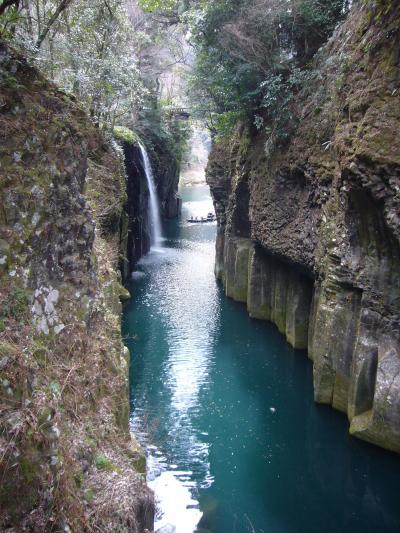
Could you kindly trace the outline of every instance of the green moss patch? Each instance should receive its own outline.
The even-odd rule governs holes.
[[[119,141],[128,142],[126,143],[134,144],[139,143],[139,139],[135,132],[134,132],[128,128],[121,126],[116,126],[115,128],[114,126],[113,134],[115,138]]]

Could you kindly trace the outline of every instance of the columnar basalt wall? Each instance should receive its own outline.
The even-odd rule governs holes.
[[[308,331],[313,285],[311,281],[291,267],[268,255],[252,241],[249,239],[230,237],[225,240],[223,266],[223,279],[226,295],[237,301],[246,303],[249,314],[253,318],[275,322],[280,332],[284,334],[291,345],[299,349],[306,349],[308,345]]]
[[[180,171],[180,164],[170,147],[164,142],[156,137],[152,141],[153,149],[148,152],[152,163],[162,218],[167,219],[171,219],[176,217],[180,214],[182,203],[178,194],[178,190]]]
[[[216,274],[224,283],[227,295],[246,303],[250,314],[254,318],[273,321],[293,346],[307,349],[313,363],[315,400],[348,414],[351,434],[400,453],[400,91],[400,6],[395,2],[369,4],[356,1],[348,18],[317,56],[312,74],[292,108],[296,128],[291,138],[281,145],[262,133],[255,133],[244,125],[239,125],[230,137],[214,146],[207,170],[207,180],[211,189],[218,219]]]

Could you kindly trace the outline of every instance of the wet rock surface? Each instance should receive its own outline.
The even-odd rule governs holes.
[[[213,147],[206,177],[212,191],[219,223],[216,272],[224,281],[228,295],[236,296],[230,282],[233,267],[240,269],[237,281],[241,300],[245,300],[253,317],[273,320],[294,346],[308,347],[309,357],[314,361],[314,398],[348,414],[351,434],[400,453],[400,376],[398,369],[400,358],[400,138],[399,134],[400,114],[400,7],[393,1],[383,13],[381,5],[355,4],[348,18],[317,56],[312,76],[297,97],[294,112],[298,127],[285,146],[275,146],[263,135],[253,136],[245,126],[238,126],[232,138]],[[237,251],[237,238],[251,240],[247,274],[243,259]],[[248,275],[246,299],[242,294]]]

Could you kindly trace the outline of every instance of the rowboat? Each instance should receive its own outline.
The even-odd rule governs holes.
[[[188,219],[187,220],[188,223],[204,223],[213,222],[217,219],[216,218],[214,214],[210,212],[211,213],[208,213],[207,217],[192,217]]]

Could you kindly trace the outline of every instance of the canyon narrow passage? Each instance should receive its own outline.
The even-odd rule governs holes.
[[[164,249],[152,252],[140,261],[130,286],[133,297],[125,310],[124,333],[133,356],[131,366],[131,427],[147,450],[149,483],[155,491],[159,506],[155,530],[183,532],[195,531],[232,532],[262,531],[277,533],[300,531],[308,532],[391,532],[400,529],[400,512],[397,487],[400,471],[397,457],[349,436],[346,416],[313,402],[312,367],[304,352],[293,350],[273,324],[249,319],[245,306],[226,298],[214,275],[216,224],[190,224],[185,221],[190,217],[200,217],[213,208],[208,188],[203,185],[183,188],[183,213],[181,221],[169,221],[164,230]]]

